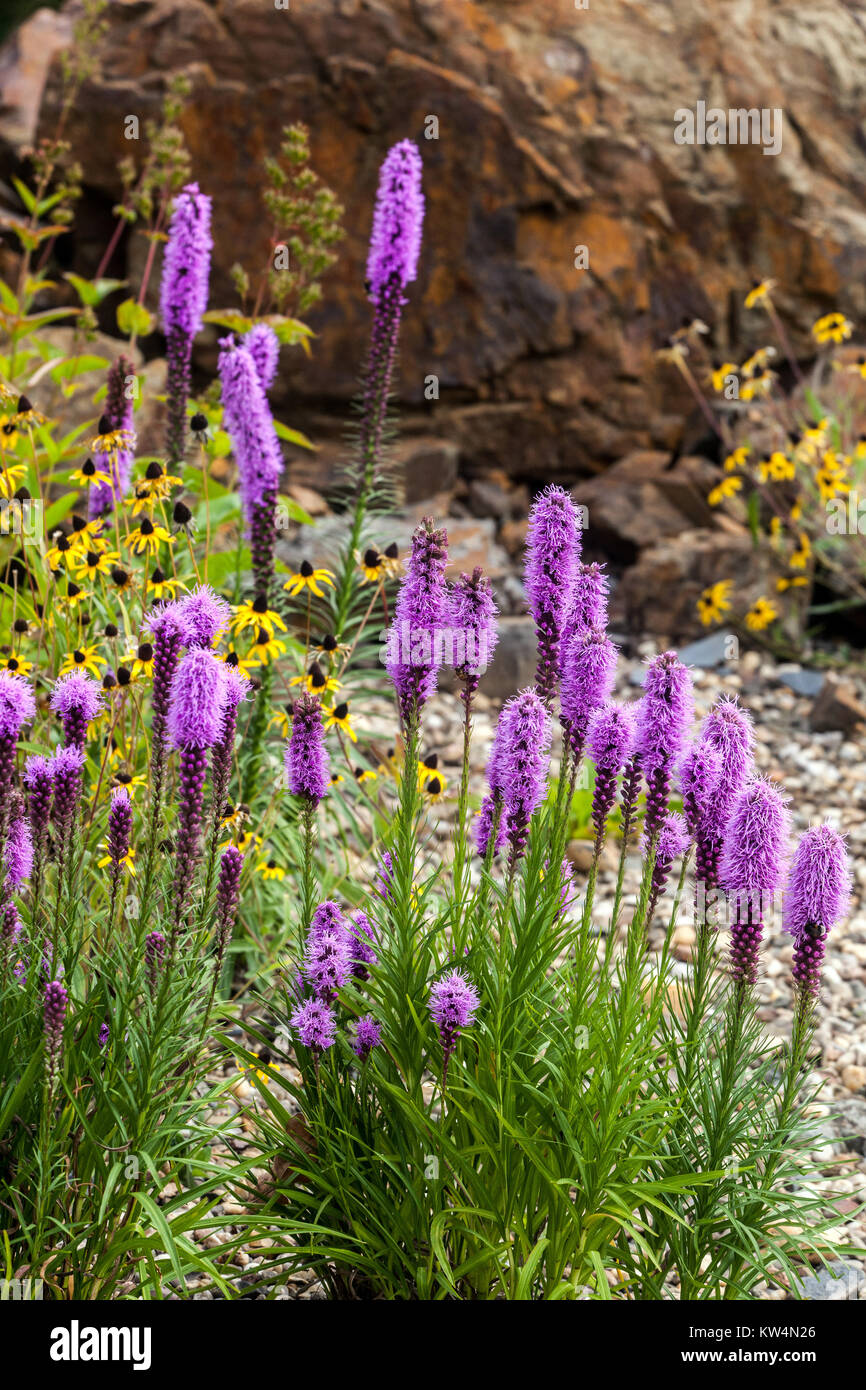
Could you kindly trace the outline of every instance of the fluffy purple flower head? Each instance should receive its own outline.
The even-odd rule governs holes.
[[[573,634],[561,656],[561,718],[574,746],[581,749],[591,716],[604,705],[610,696],[615,684],[618,649],[610,640],[602,629],[583,629]]]
[[[51,760],[53,767],[53,775],[52,779],[56,792],[59,784],[72,775],[81,773],[86,760],[86,755],[83,749],[77,746],[57,747]]]
[[[536,690],[530,688],[520,692],[506,703],[500,714],[498,767],[497,774],[501,779],[504,809],[507,820],[507,832],[513,858],[519,857],[527,843],[529,820],[544,796],[548,752],[551,741],[550,719],[545,705]]]
[[[55,685],[50,701],[50,708],[62,718],[65,739],[70,744],[83,744],[88,723],[100,712],[104,703],[100,686],[97,681],[80,671],[73,671],[59,679]]]
[[[700,742],[713,748],[718,755],[720,766],[719,782],[716,789],[713,815],[718,827],[717,833],[721,836],[731,813],[736,795],[746,784],[752,772],[753,760],[754,732],[751,717],[739,705],[736,696],[722,696],[715,704],[706,717],[700,730]]]
[[[39,754],[35,754],[28,757],[25,762],[22,780],[28,790],[50,786],[53,780],[54,770],[54,762],[52,758]]]
[[[211,747],[219,741],[223,730],[226,681],[226,666],[209,649],[202,647],[191,651],[179,662],[172,681],[168,714],[168,731],[174,746],[180,749],[203,749]]]
[[[290,1025],[296,1032],[302,1044],[317,1052],[321,1052],[332,1046],[335,1040],[336,1021],[334,1011],[331,1005],[319,998],[311,998],[298,1006],[293,1012],[290,1018]]]
[[[381,1029],[370,1014],[362,1016],[358,1019],[352,1045],[353,1050],[360,1060],[366,1060],[373,1049],[381,1044]]]
[[[763,778],[756,778],[737,794],[726,830],[721,866],[721,882],[728,894],[760,906],[762,898],[770,898],[780,885],[786,864],[790,824],[786,798],[774,784]]]
[[[659,828],[656,840],[656,867],[666,874],[673,862],[685,854],[689,847],[690,838],[684,817],[675,811],[664,816]],[[649,851],[650,839],[644,834],[641,838],[640,846],[641,854],[646,855]]]
[[[231,438],[239,476],[240,488],[247,522],[251,525],[256,508],[262,504],[266,494],[274,492],[278,487],[283,467],[283,460],[271,413],[253,355],[246,347],[236,345],[232,338],[220,340],[221,350],[218,361],[224,411],[224,425]]]
[[[333,900],[324,900],[314,911],[310,926],[310,935],[314,936],[328,932],[333,933],[344,932],[348,930],[348,923],[338,903]]]
[[[721,832],[717,811],[717,798],[722,768],[720,755],[710,743],[696,742],[688,750],[680,763],[679,780],[685,817],[692,836],[696,839]]]
[[[581,548],[579,514],[568,492],[557,486],[549,486],[537,496],[530,510],[526,544],[525,587],[529,609],[535,622],[538,645],[538,663],[537,686],[543,698],[548,702],[554,693],[559,660],[563,623],[571,605]]]
[[[644,695],[638,706],[637,729],[638,749],[646,777],[659,769],[672,769],[684,752],[694,712],[692,678],[688,668],[680,662],[675,652],[669,651],[658,655],[650,661],[644,681]]]
[[[561,638],[562,648],[575,633],[587,628],[606,629],[608,620],[608,601],[609,584],[603,565],[581,563],[577,565],[570,605],[564,615]]]
[[[183,188],[174,203],[163,262],[160,305],[163,328],[166,334],[179,334],[191,340],[202,328],[202,317],[207,305],[210,261],[213,244],[211,233],[211,198],[200,193],[197,183],[190,183]]]
[[[446,1066],[449,1057],[453,1052],[461,1032],[472,1024],[480,1003],[478,993],[462,974],[455,970],[432,985],[430,992],[430,1013],[439,1030],[445,1057]]]
[[[808,828],[799,841],[793,859],[784,902],[783,928],[794,937],[824,935],[849,912],[851,892],[851,869],[844,839],[833,827],[825,824]]]
[[[498,639],[497,620],[498,610],[492,594],[489,581],[480,567],[476,567],[471,576],[463,573],[454,584],[450,603],[450,624],[454,649],[455,670],[459,678],[464,681],[481,677],[492,659]]]
[[[266,323],[260,322],[248,331],[241,340],[242,345],[249,353],[253,359],[263,391],[267,392],[273,383],[277,371],[279,355],[279,341],[273,329]]]
[[[635,712],[633,706],[610,701],[593,712],[587,730],[587,745],[589,754],[597,768],[616,774],[624,767],[634,751],[636,734],[635,723]]]
[[[403,140],[389,150],[381,166],[367,264],[367,279],[371,302],[378,303],[387,288],[395,284],[402,290],[416,278],[424,218],[424,197],[422,191],[422,161],[417,146],[411,140]]]
[[[325,745],[321,706],[317,697],[305,691],[295,703],[290,741],[284,752],[284,764],[289,789],[293,795],[301,796],[316,805],[326,796],[329,783],[329,760]]]
[[[209,586],[203,583],[178,602],[177,615],[182,624],[185,642],[189,648],[211,648],[217,636],[227,628],[230,620],[231,610],[229,603]]]
[[[30,877],[33,868],[34,850],[30,825],[26,817],[19,815],[11,820],[9,827],[4,851],[7,868],[7,882],[11,888],[16,889]]]
[[[0,738],[15,740],[23,725],[32,721],[36,712],[36,704],[32,689],[23,678],[8,671],[1,671],[0,676]]]
[[[447,536],[445,531],[436,529],[431,518],[426,517],[413,534],[412,547],[406,574],[397,598],[394,623],[388,634],[386,666],[394,684],[404,722],[417,712],[435,690],[438,670],[444,660],[444,631],[449,626],[450,606],[445,576],[447,561]]]
[[[183,615],[182,600],[160,601],[144,615],[144,632],[156,639],[170,640],[177,639],[182,643],[186,638],[186,625]]]
[[[346,984],[352,973],[352,939],[344,927],[336,930],[321,930],[310,934],[305,953],[303,972],[317,996],[327,1000],[334,998],[338,990]]]

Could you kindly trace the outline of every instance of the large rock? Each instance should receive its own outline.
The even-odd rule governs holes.
[[[123,137],[125,116],[153,117],[169,76],[184,69],[194,89],[182,121],[198,181],[215,199],[214,303],[234,302],[227,269],[238,257],[257,268],[267,255],[269,229],[261,204],[261,158],[277,149],[283,124],[301,118],[311,127],[314,165],[345,203],[347,236],[311,321],[318,334],[312,360],[288,353],[280,387],[295,419],[326,407],[336,440],[355,384],[371,315],[362,284],[377,169],[388,145],[405,136],[418,140],[424,159],[427,218],[418,284],[413,287],[402,334],[400,395],[423,429],[454,442],[472,472],[494,464],[525,480],[576,479],[632,451],[674,449],[693,404],[678,373],[654,354],[685,317],[699,316],[710,326],[714,353],[738,358],[767,337],[766,316],[741,308],[753,274],[776,278],[776,300],[797,350],[809,354],[808,327],[818,314],[838,305],[857,322],[866,320],[866,149],[860,135],[866,31],[851,0],[707,7],[685,0],[655,6],[615,0],[578,10],[566,0],[477,0],[304,0],[284,10],[262,0],[114,0],[100,50],[101,70],[77,99],[64,131],[83,166],[85,197],[71,250],[77,269],[93,270],[109,231],[121,159],[141,151]],[[718,147],[674,143],[674,112],[700,99],[717,106],[783,108],[783,151],[767,158],[760,146]],[[33,61],[40,31],[25,30],[1,59],[15,101],[0,123],[0,136],[14,150],[30,137],[42,78]],[[136,232],[124,240],[112,272],[136,277],[148,247]],[[56,59],[38,120],[41,133],[56,134],[59,92]],[[439,377],[440,401],[425,400],[425,378]],[[576,246],[588,247],[588,269],[575,268]]]

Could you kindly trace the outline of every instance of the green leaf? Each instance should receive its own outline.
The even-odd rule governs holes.
[[[91,281],[71,272],[67,272],[64,278],[73,285],[82,304],[92,307],[97,305],[110,294],[125,285],[127,281],[107,278],[101,278],[95,281]]]
[[[151,332],[155,326],[156,322],[155,316],[144,306],[139,304],[130,297],[119,305],[116,312],[117,327],[126,335],[145,336]]]
[[[37,207],[37,200],[35,194],[18,178],[13,176],[12,182],[27,211],[31,214],[35,214]]]
[[[316,450],[317,446],[313,444],[305,434],[286,425],[279,421],[275,420],[274,425],[278,437],[299,447],[311,450]]]

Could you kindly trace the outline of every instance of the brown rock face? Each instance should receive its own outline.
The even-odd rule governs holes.
[[[692,405],[675,373],[653,355],[686,315],[707,321],[717,354],[744,353],[767,335],[763,317],[742,311],[743,292],[754,276],[772,275],[792,339],[807,354],[807,328],[818,313],[837,306],[862,321],[866,312],[866,154],[860,134],[866,29],[850,0],[758,0],[748,5],[645,4],[616,0],[578,10],[569,0],[291,0],[289,9],[257,0],[120,0],[110,7],[100,77],[81,95],[68,130],[92,205],[104,218],[118,192],[117,161],[130,153],[123,117],[155,113],[167,75],[183,68],[194,84],[184,124],[198,182],[215,198],[216,259],[212,303],[233,303],[227,269],[238,256],[254,267],[267,255],[267,229],[260,205],[261,159],[276,150],[283,124],[301,119],[311,127],[314,165],[345,203],[348,235],[312,321],[318,335],[311,363],[292,355],[282,375],[283,402],[301,422],[307,406],[342,418],[355,384],[370,320],[363,289],[366,242],[379,163],[391,142],[416,138],[424,158],[427,219],[421,265],[402,336],[400,389],[408,428],[453,442],[474,472],[493,465],[530,482],[581,477],[633,450],[672,450]],[[768,158],[760,145],[677,144],[674,112],[707,106],[781,109],[782,153]],[[91,270],[103,243],[81,235],[74,252],[81,267]],[[20,143],[26,91],[5,123],[6,140]],[[49,133],[56,114],[56,82],[49,81],[39,123]],[[133,272],[144,252],[135,236],[124,251]],[[437,377],[439,401],[425,399],[425,381]]]

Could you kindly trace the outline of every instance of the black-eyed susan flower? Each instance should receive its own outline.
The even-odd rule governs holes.
[[[157,601],[164,599],[173,599],[179,587],[183,587],[179,579],[166,575],[159,566],[155,566],[148,580],[148,592]]]
[[[272,638],[276,629],[283,632],[287,630],[286,625],[279,613],[269,609],[266,595],[261,594],[235,607],[229,626],[231,632],[238,634],[248,629],[262,628]]]
[[[0,496],[9,499],[16,495],[16,490],[27,472],[27,467],[22,463],[16,463],[7,462],[4,456],[0,470]]]
[[[725,472],[730,473],[745,468],[749,457],[750,451],[748,446],[739,446],[732,451],[724,460],[723,467]]]
[[[312,643],[313,648],[323,656],[331,659],[348,654],[350,650],[348,644],[340,644],[334,634],[327,634],[320,639]]]
[[[373,768],[357,766],[353,768],[353,774],[356,782],[361,785],[369,781],[375,780],[377,775]]]
[[[740,392],[740,399],[747,402],[768,396],[772,388],[775,378],[775,373],[768,371],[750,378],[743,382]]]
[[[236,837],[235,842],[237,848],[242,854],[246,854],[249,850],[260,848],[262,843],[261,838],[248,829]]]
[[[119,552],[106,550],[102,551],[88,549],[84,551],[77,551],[73,559],[73,569],[79,578],[88,578],[96,576],[97,574],[110,575],[114,562],[120,560]]]
[[[173,538],[168,530],[160,524],[145,516],[140,522],[138,527],[130,531],[126,539],[126,545],[135,555],[150,554],[157,550],[162,543],[172,544]]]
[[[135,587],[135,581],[131,573],[119,565],[114,565],[110,572],[110,577],[113,585],[118,592],[123,593]]]
[[[304,589],[308,589],[314,596],[322,598],[326,597],[319,585],[326,584],[334,588],[334,573],[326,568],[315,568],[306,560],[301,563],[297,572],[292,573],[283,586],[291,597],[297,597]]]
[[[358,554],[358,566],[365,582],[376,583],[381,583],[386,575],[385,558],[375,546],[368,546],[363,552]]]
[[[740,369],[740,373],[747,378],[764,371],[768,368],[769,362],[776,356],[776,349],[769,345],[758,349],[743,363]]]
[[[45,561],[48,567],[53,571],[59,570],[64,566],[70,565],[77,552],[77,548],[63,532],[55,532],[52,543],[46,550]]]
[[[67,654],[64,658],[59,673],[61,677],[75,670],[89,672],[98,679],[102,679],[101,663],[95,646],[86,646],[82,648],[77,648]]]
[[[181,478],[166,472],[158,461],[153,460],[148,465],[142,478],[136,483],[135,494],[132,504],[133,515],[138,515],[148,504],[152,505],[169,499],[174,488],[182,484]]]
[[[33,668],[33,663],[13,654],[2,657],[4,658],[0,659],[0,670],[8,671],[15,675],[24,676],[28,676]]]
[[[154,652],[153,645],[148,642],[142,642],[137,647],[134,655],[131,659],[131,671],[133,679],[140,677],[151,677],[153,673],[153,660]]]
[[[439,766],[439,760],[438,756],[435,752],[420,757],[418,763],[418,779],[419,787],[423,787],[426,781],[432,776],[438,774]]]
[[[284,740],[289,738],[291,724],[290,713],[285,709],[276,709],[270,717],[268,728],[272,727],[277,729]]]
[[[301,685],[311,693],[323,698],[327,694],[340,690],[340,683],[334,678],[325,674],[318,661],[314,661],[307,672],[294,678],[290,681],[290,685]]]
[[[790,568],[805,570],[811,555],[811,546],[808,535],[804,532],[799,533],[799,548],[790,555],[789,563]]]
[[[134,430],[123,428],[114,428],[107,416],[103,415],[100,419],[97,428],[97,434],[88,445],[90,452],[113,459],[122,451],[130,451],[134,449],[136,441],[136,436]]]
[[[250,679],[251,670],[258,664],[251,656],[243,656],[231,645],[225,653],[215,652],[217,658],[224,661],[226,665],[233,667],[245,678]]]
[[[285,877],[286,869],[277,863],[277,861],[271,858],[266,860],[262,859],[258,861],[255,867],[256,872],[260,874],[265,881],[275,880],[282,881]]]
[[[25,394],[18,397],[15,415],[15,422],[18,427],[32,427],[36,425],[42,425],[46,423],[46,416],[35,408]]]
[[[0,417],[0,452],[13,452],[17,445],[19,435],[17,423],[14,416],[8,413],[3,413]]]
[[[806,587],[808,584],[808,579],[804,576],[782,576],[777,579],[776,584],[777,591],[781,593],[795,587]]]
[[[71,527],[69,539],[75,548],[83,550],[88,548],[97,551],[105,550],[108,545],[108,534],[105,530],[100,519],[87,520],[75,512],[71,518]]]
[[[737,364],[729,362],[723,362],[712,370],[711,375],[711,381],[714,392],[721,393],[725,389],[727,382],[727,378],[738,373],[738,369]]]
[[[205,443],[209,437],[209,423],[206,415],[200,411],[195,411],[190,418],[189,425],[191,431],[199,443]]]
[[[383,553],[386,571],[389,577],[394,578],[398,576],[402,571],[403,567],[399,554],[399,548],[397,542],[392,542],[385,549]]]
[[[91,593],[68,578],[65,588],[65,593],[62,589],[58,590],[57,601],[63,607],[72,610],[76,609],[91,598]]]
[[[191,539],[197,531],[197,523],[191,510],[186,503],[180,499],[175,502],[172,512],[172,525],[176,533],[182,532]]]
[[[734,475],[728,475],[710,492],[707,499],[710,506],[718,506],[724,501],[736,495],[742,489],[742,479]]]
[[[433,803],[441,801],[445,793],[446,784],[444,778],[439,774],[435,774],[427,780],[422,789],[425,799]]]
[[[704,589],[697,601],[697,609],[702,623],[706,626],[721,622],[726,611],[730,609],[729,594],[732,587],[732,580],[722,580]]]
[[[247,654],[246,660],[248,665],[266,665],[286,651],[286,644],[269,633],[266,628],[260,626],[257,630],[255,639]]]
[[[770,297],[775,287],[775,281],[768,278],[754,283],[752,287],[745,297],[744,304],[747,309],[751,309],[767,301]]]
[[[110,473],[105,471],[95,463],[92,459],[88,458],[81,466],[70,474],[70,481],[82,487],[92,484],[101,484],[112,487],[112,479]]]
[[[769,456],[760,460],[758,466],[759,479],[763,483],[770,481],[790,481],[796,476],[796,467],[793,461],[787,458],[785,454],[777,450]]]
[[[329,778],[329,786],[335,786],[341,783],[345,780],[341,773],[336,772],[332,772]]]
[[[134,774],[126,763],[122,763],[116,770],[112,777],[112,787],[126,789],[130,796],[134,796],[136,789],[147,786],[147,778],[140,774]]]
[[[347,702],[341,702],[332,709],[325,712],[324,725],[326,730],[334,727],[338,728],[350,738],[353,743],[357,742],[357,736],[351,724],[349,713],[349,706]]]
[[[134,877],[136,873],[134,859],[135,853],[134,849],[129,848],[124,856],[117,861],[120,867],[124,868]],[[106,855],[98,860],[98,868],[106,868],[116,862],[109,852]],[[107,844],[102,847],[108,849]]]
[[[745,615],[745,624],[750,630],[758,632],[767,628],[778,616],[778,612],[771,602],[765,597],[759,597]]]
[[[837,312],[831,312],[821,317],[813,324],[811,332],[813,337],[817,343],[823,345],[829,343],[839,344],[848,339],[853,332],[853,325],[844,314]]]

